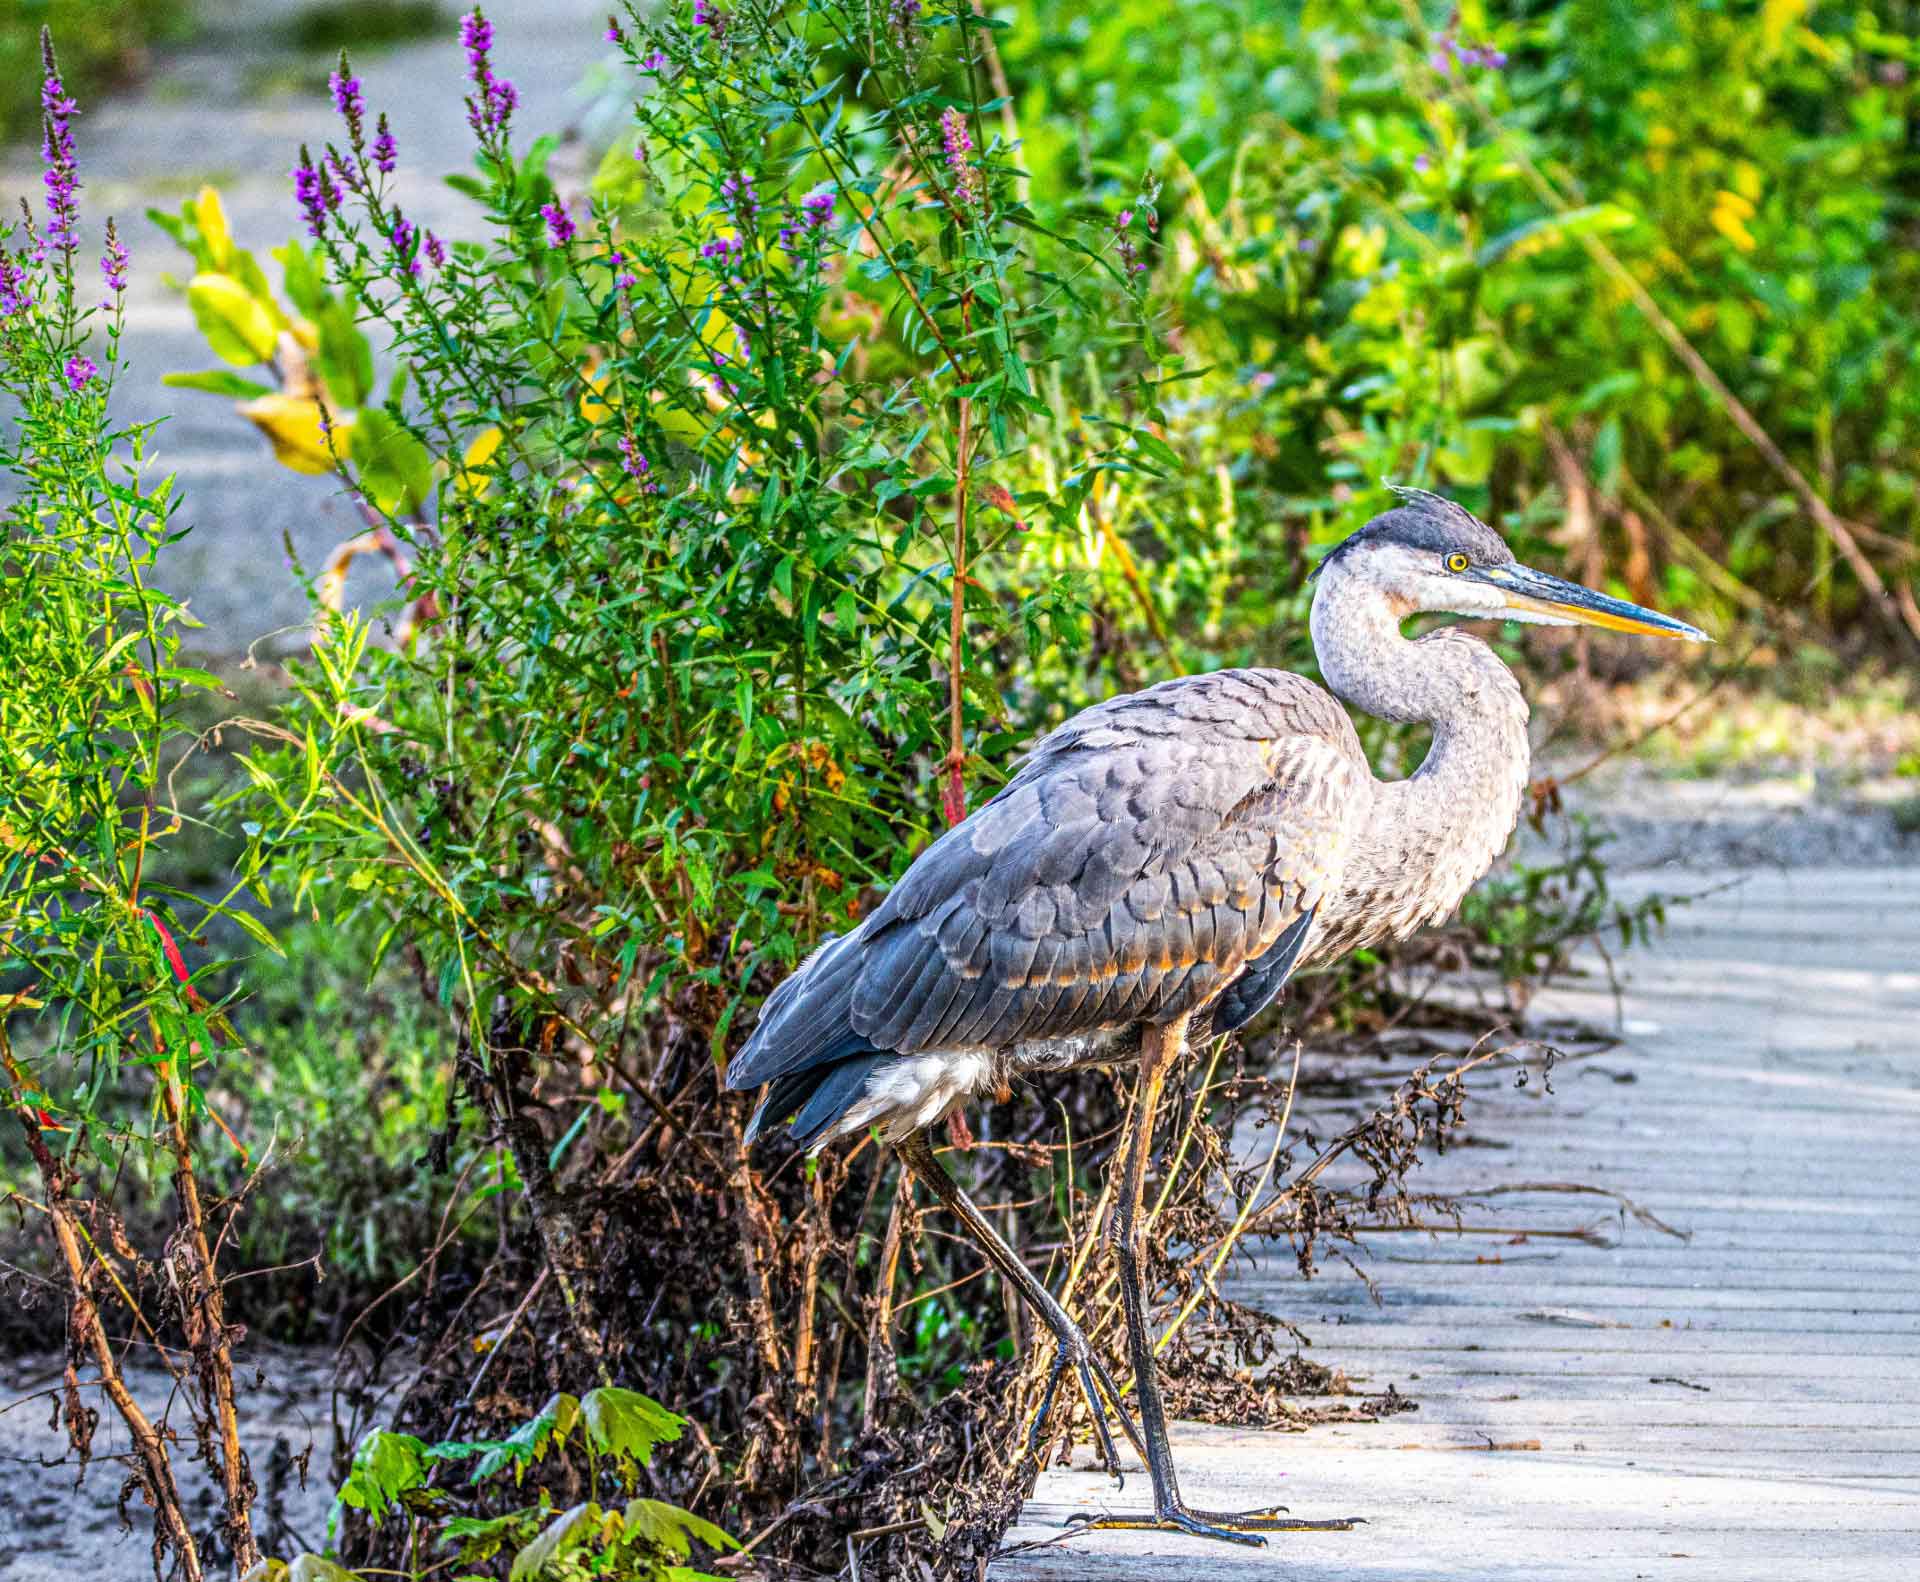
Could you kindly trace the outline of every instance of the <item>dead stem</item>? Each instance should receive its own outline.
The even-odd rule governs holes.
[[[880,1409],[893,1387],[894,1356],[891,1335],[894,1312],[893,1298],[901,1249],[903,1225],[913,1191],[911,1174],[903,1167],[897,1170],[895,1193],[884,1236],[872,1318],[868,1328],[868,1356],[862,1424],[863,1433],[872,1434],[877,1426]]]
[[[74,1359],[83,1351],[91,1352],[104,1391],[125,1423],[139,1463],[135,1476],[154,1509],[156,1522],[152,1560],[156,1582],[162,1575],[162,1556],[171,1547],[185,1582],[203,1582],[204,1572],[162,1435],[144,1413],[126,1385],[91,1293],[92,1272],[83,1253],[69,1199],[70,1177],[45,1144],[31,1107],[20,1103],[14,1094],[16,1114],[42,1181],[47,1210],[67,1273],[71,1304],[68,1316],[67,1408],[70,1434],[84,1467],[92,1434],[73,1413],[79,1396]]]
[[[202,1409],[217,1425],[220,1441],[219,1474],[226,1507],[226,1533],[237,1571],[244,1575],[261,1559],[252,1529],[251,1508],[257,1492],[240,1439],[233,1387],[232,1334],[224,1317],[224,1296],[207,1235],[178,1060],[169,1056],[162,1068],[160,1085],[175,1158],[175,1182],[191,1276],[182,1288],[182,1315],[194,1361],[192,1373],[200,1392]]]

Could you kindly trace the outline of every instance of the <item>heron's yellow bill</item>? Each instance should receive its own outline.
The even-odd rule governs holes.
[[[1517,563],[1514,565],[1481,568],[1476,575],[1503,593],[1505,607],[1520,617],[1560,624],[1580,624],[1609,630],[1696,642],[1711,642],[1710,636],[1695,626]]]

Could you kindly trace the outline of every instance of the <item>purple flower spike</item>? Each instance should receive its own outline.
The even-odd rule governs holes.
[[[719,194],[723,202],[734,208],[743,227],[751,227],[758,213],[759,202],[751,176],[733,173],[723,179],[719,188]]]
[[[346,55],[343,50],[337,69],[330,74],[328,82],[335,110],[347,123],[350,134],[357,144],[364,115],[364,102],[361,81],[353,75]]]
[[[418,253],[419,233],[415,225],[396,213],[391,233],[391,249],[396,261],[405,273],[417,277],[422,271],[422,261]]]
[[[821,188],[803,198],[801,206],[807,227],[817,230],[825,227],[832,219],[836,202],[836,192],[830,188]]]
[[[307,223],[309,234],[318,239],[321,235],[326,217],[337,201],[337,191],[322,170],[314,166],[303,144],[299,163],[292,172],[295,199]],[[329,201],[329,194],[333,194],[333,201]]]
[[[79,182],[70,121],[79,106],[66,92],[58,72],[49,30],[42,28],[42,53],[45,71],[42,90],[44,184],[48,214],[48,231],[35,250],[35,257],[43,262],[50,248],[71,255],[78,245],[77,230]]]
[[[445,244],[430,230],[426,232],[424,246],[427,259],[437,269],[443,269],[446,265],[448,256]]]
[[[384,174],[393,174],[397,163],[397,144],[389,127],[386,115],[382,112],[377,123],[377,134],[372,147],[372,159],[377,169]]]
[[[710,0],[694,0],[692,16],[693,26],[709,28],[716,39],[725,39],[729,19],[727,14]]]
[[[619,442],[623,470],[641,483],[641,492],[645,494],[656,494],[660,492],[660,484],[650,476],[651,470],[649,459],[639,451],[637,443],[631,435],[623,435]]]
[[[616,46],[623,46],[626,42],[626,38],[618,20],[610,14],[605,36],[607,42]]]
[[[77,394],[98,375],[97,365],[88,356],[77,354],[68,358],[65,367],[65,374],[72,392]]]
[[[28,310],[33,304],[30,279],[25,268],[4,252],[0,252],[0,319],[11,318]]]
[[[554,248],[563,246],[573,239],[577,232],[577,227],[561,203],[554,201],[542,206],[541,213],[547,224],[551,244]]]
[[[107,221],[105,250],[100,262],[103,278],[109,291],[117,295],[126,289],[129,269],[129,256],[126,248],[119,238],[112,218]]]
[[[741,241],[737,237],[729,236],[720,236],[712,239],[702,245],[700,252],[703,258],[723,264],[727,264],[739,258],[743,250]]]
[[[970,158],[974,147],[965,119],[957,109],[949,108],[941,116],[942,141],[947,165],[953,181],[953,199],[963,207],[976,207],[984,196],[980,174]]]
[[[489,57],[494,35],[492,24],[477,7],[461,19],[460,40],[467,54],[470,78],[477,90],[467,100],[469,124],[477,134],[485,135],[502,131],[518,102],[517,92],[511,82],[494,74]]]

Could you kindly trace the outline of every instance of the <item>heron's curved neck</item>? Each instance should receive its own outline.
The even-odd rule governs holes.
[[[1485,644],[1463,632],[1442,631],[1415,642],[1403,636],[1400,623],[1411,614],[1377,586],[1335,573],[1320,585],[1311,609],[1310,628],[1322,672],[1333,693],[1371,715],[1398,723],[1425,724],[1433,728],[1433,745],[1421,774],[1436,770],[1456,748],[1478,741],[1525,755],[1526,706],[1513,675]]]
[[[1393,921],[1382,933],[1402,934],[1447,914],[1505,846],[1516,823],[1530,765],[1526,704],[1515,677],[1485,643],[1451,628],[1411,642],[1399,630],[1406,615],[1378,586],[1339,574],[1337,567],[1323,580],[1313,603],[1310,626],[1322,673],[1336,695],[1377,718],[1431,726],[1433,744],[1417,772],[1407,780],[1380,784],[1373,817],[1349,865],[1353,885],[1374,890],[1376,913]]]

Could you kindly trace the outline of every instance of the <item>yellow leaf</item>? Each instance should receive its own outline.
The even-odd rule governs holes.
[[[596,369],[583,374],[583,381],[587,388],[580,400],[580,412],[582,417],[590,422],[598,423],[610,420],[614,416],[613,408],[602,398],[608,386],[608,378],[603,370]]]
[[[299,318],[291,322],[291,332],[300,345],[309,353],[316,353],[319,348],[319,334],[317,328],[310,320]]]
[[[1761,29],[1766,51],[1770,54],[1778,51],[1788,29],[1800,20],[1810,7],[1810,0],[1765,0],[1761,13]]]
[[[335,458],[321,425],[322,408],[318,400],[298,398],[276,393],[235,405],[240,414],[252,421],[271,442],[277,460],[295,472],[318,474],[334,471]],[[333,423],[333,446],[343,457],[350,447],[350,421],[336,418]]]
[[[194,215],[202,236],[207,245],[216,269],[225,269],[232,255],[232,241],[230,228],[221,197],[217,189],[209,185],[201,188],[194,202]]]
[[[481,496],[487,491],[490,481],[487,475],[481,471],[497,452],[503,441],[503,431],[496,426],[481,433],[467,448],[462,458],[461,466],[453,480],[454,488],[462,494]]]
[[[274,351],[278,333],[271,312],[234,277],[218,272],[205,272],[195,275],[188,287],[188,303],[213,352],[234,366],[245,366],[268,361]]]
[[[1742,216],[1729,206],[1717,205],[1710,213],[1709,220],[1716,230],[1742,252],[1752,252],[1757,245],[1756,239],[1746,227]]]

